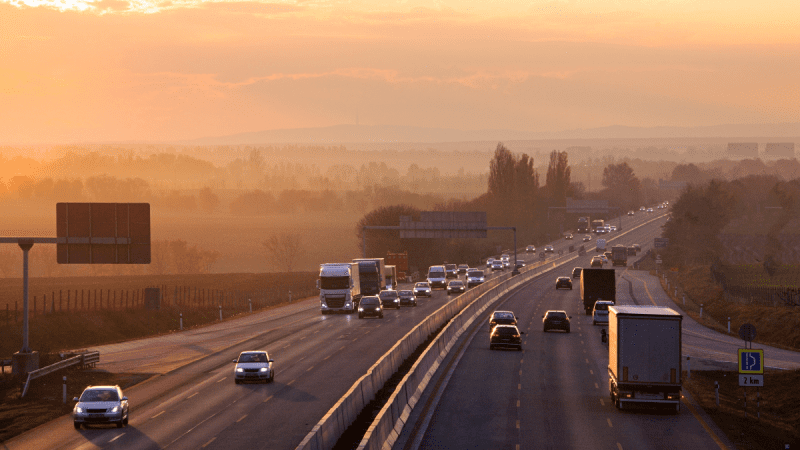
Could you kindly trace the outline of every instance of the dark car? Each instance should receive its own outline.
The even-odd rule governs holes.
[[[526,248],[526,253],[535,253],[536,251],[536,249],[534,245],[528,245]]]
[[[633,247],[627,247],[626,253],[627,251],[627,256],[635,256],[636,254],[636,249]]]
[[[590,263],[590,267],[598,267],[602,268],[603,266],[603,261],[602,257],[598,256],[593,256]]]
[[[571,240],[573,239],[573,235],[571,234],[566,234],[564,237],[565,240]]]
[[[554,253],[554,249],[552,245],[546,245],[544,248],[544,252],[547,253]]]
[[[462,264],[458,265],[458,273],[461,274],[466,274],[469,269],[469,266],[466,264]]]
[[[458,269],[456,265],[457,264],[445,264],[446,276],[446,278],[457,278],[458,276]]]
[[[507,311],[494,311],[491,316],[489,322],[489,327],[490,331],[497,325],[517,325],[517,320],[513,312]]]
[[[496,325],[490,334],[490,350],[494,350],[496,348],[515,348],[519,351],[522,351],[521,335],[525,333],[520,331],[515,325]]]
[[[572,279],[569,277],[558,277],[556,281],[556,289],[563,288],[567,288],[572,289]]]
[[[413,291],[409,290],[400,290],[398,294],[400,301],[400,306],[417,306],[417,301]]]
[[[462,281],[458,280],[453,280],[448,283],[447,288],[447,293],[448,295],[460,293],[464,293],[466,290],[466,286]]]
[[[572,272],[572,278],[580,278],[581,272],[582,272],[582,268],[580,267],[575,267]]]
[[[392,307],[400,310],[400,301],[399,296],[397,291],[391,290],[384,290],[379,293],[379,297],[381,301],[383,308],[387,308]]]
[[[545,332],[554,329],[559,329],[569,333],[570,331],[570,320],[571,316],[568,316],[566,312],[561,310],[548,310],[543,317],[543,331]]]
[[[641,248],[639,244],[633,244],[632,248],[636,249],[636,251],[637,253],[641,251]]]
[[[383,310],[381,304],[381,299],[377,296],[367,296],[362,298],[359,304],[359,320],[369,316],[383,318]]]

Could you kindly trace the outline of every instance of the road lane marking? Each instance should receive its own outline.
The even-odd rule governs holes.
[[[316,334],[321,330],[317,330],[312,333],[312,334]]]
[[[238,423],[240,422],[247,417],[247,414],[245,414],[236,421]]]
[[[617,446],[618,450],[623,450],[623,447],[622,446],[618,441]]]
[[[523,364],[524,360],[525,359],[521,359],[520,362],[520,364]]]
[[[595,388],[598,389],[599,389],[599,387],[597,383],[595,383]]]
[[[295,379],[294,379],[290,381],[286,384],[289,385],[293,384],[296,380],[297,379]]]
[[[522,373],[522,370],[519,370],[519,374],[521,377]]]
[[[110,443],[115,441],[121,437],[125,435],[125,433],[122,433],[120,434],[108,441]]]
[[[610,428],[611,426],[613,429],[613,426],[610,418],[607,418],[607,422]]]
[[[520,422],[518,419],[516,422],[516,428],[519,429],[520,427]]]
[[[581,340],[581,344],[584,344],[584,342],[585,341]]]
[[[686,404],[690,411],[693,415],[703,427],[719,447],[722,450],[728,450],[728,449],[711,429],[707,423],[697,413],[694,408],[686,399],[682,397],[681,401]]]
[[[517,406],[519,409],[520,405],[520,400],[517,400]]]
[[[201,446],[201,448],[204,448],[211,444],[216,438],[217,437],[212,437],[211,439]]]
[[[223,381],[227,378],[224,378],[226,377],[220,379],[216,382],[218,383]]]
[[[311,366],[305,371],[307,372],[311,371],[314,367],[315,366]]]
[[[345,349],[346,345],[344,345],[339,349],[340,351]]]
[[[593,375],[593,370],[590,369],[590,374]]]
[[[264,403],[265,403],[272,399],[273,397],[273,395],[270,395],[270,396],[266,398],[263,402]]]
[[[518,390],[521,390],[521,384],[518,384]]]
[[[605,399],[601,398],[599,399],[602,406],[605,406],[604,400]]]
[[[329,359],[332,355],[330,354],[324,358],[323,361]]]
[[[162,411],[155,415],[150,418],[153,419],[154,419],[160,416],[165,413],[165,409],[164,411]]]
[[[588,365],[589,362],[588,359],[589,358],[585,359],[585,361]]]
[[[199,392],[196,392],[187,397],[187,399],[189,399],[197,395],[198,395]]]

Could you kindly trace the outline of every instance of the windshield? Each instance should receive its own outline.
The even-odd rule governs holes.
[[[427,288],[428,286],[428,284],[424,282],[420,282],[415,285],[415,287],[420,288]]]
[[[241,354],[238,361],[240,363],[254,363],[267,362],[267,355],[263,353],[251,353],[247,354]]]
[[[450,286],[463,286],[463,283],[460,281],[452,281],[448,284],[450,284]]]
[[[443,271],[439,270],[430,270],[428,276],[430,278],[443,278],[445,277],[445,273]]]
[[[399,296],[404,297],[411,297],[414,295],[412,291],[405,290],[403,291],[399,291]]]
[[[338,289],[348,289],[350,284],[350,278],[347,276],[339,276],[337,277],[320,277],[320,288],[329,290]]]
[[[381,299],[393,299],[398,297],[396,296],[398,296],[396,291],[384,291],[379,294],[379,295]]]
[[[102,390],[98,389],[94,389],[92,390],[88,390],[83,393],[80,398],[80,402],[98,402],[119,401],[119,397],[116,390],[110,389],[106,389]]]
[[[455,270],[457,268],[455,264],[447,264],[449,265],[445,265],[446,270]]]
[[[566,314],[562,312],[551,312],[549,313],[548,313],[547,317],[553,319],[566,319]]]
[[[361,300],[361,304],[364,305],[375,305],[379,303],[378,299],[377,299],[373,297],[367,297],[369,298],[364,298]]]
[[[484,275],[485,274],[481,271],[469,271],[468,274],[469,277],[480,277]]]
[[[600,311],[608,311],[609,304],[604,304],[598,303],[596,304],[595,305],[595,310]]]

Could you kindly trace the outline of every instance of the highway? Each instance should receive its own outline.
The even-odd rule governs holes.
[[[409,420],[394,448],[398,450],[456,448],[555,449],[605,448],[614,449],[734,449],[721,433],[706,430],[716,428],[696,407],[684,407],[678,415],[663,411],[640,409],[619,411],[610,402],[608,388],[608,347],[600,341],[600,326],[593,326],[591,317],[584,315],[577,283],[574,290],[555,290],[555,277],[569,275],[573,266],[588,267],[593,252],[588,252],[586,256],[548,276],[540,277],[498,302],[464,337],[465,349],[462,355],[449,355],[457,360],[451,374],[437,373],[434,381],[443,380],[438,389],[433,381]],[[520,328],[524,333],[524,351],[489,351],[486,323],[491,310],[513,310],[520,320]],[[543,332],[541,320],[545,310],[564,309],[571,315],[572,333]],[[645,252],[661,229],[645,226],[614,242],[628,245],[639,243]],[[633,276],[632,271],[619,267],[618,272],[618,304],[642,303],[644,295],[635,302],[623,277]]]
[[[173,448],[248,448],[293,449],[320,419],[368,368],[418,322],[447,301],[446,292],[436,290],[432,299],[420,299],[418,307],[387,311],[384,319],[358,320],[356,315],[320,315],[316,298],[186,332],[94,348],[101,352],[101,369],[117,372],[141,372],[155,374],[152,378],[125,391],[131,403],[130,425],[122,429],[103,427],[74,430],[69,415],[48,423],[5,443],[8,449],[124,448],[129,449]],[[233,360],[242,350],[265,349],[275,360],[276,378],[275,383],[235,385],[232,378]],[[559,249],[565,251],[559,260],[568,259],[567,246],[585,244],[577,240],[554,242],[556,253],[548,257],[547,264],[557,258]],[[623,226],[631,227],[655,216],[622,219]],[[539,256],[523,253],[518,256],[530,262]],[[588,250],[594,247],[594,241],[585,243]]]

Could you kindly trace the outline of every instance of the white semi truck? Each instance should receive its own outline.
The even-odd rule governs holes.
[[[609,344],[609,388],[611,400],[617,408],[622,409],[627,405],[634,403],[644,403],[662,405],[673,408],[675,413],[680,412],[682,355],[681,344],[681,333],[682,315],[668,307],[642,306],[624,306],[617,305],[608,307],[609,313],[608,338]]]
[[[357,310],[359,301],[362,297],[358,263],[329,263],[320,265],[320,275],[317,281],[317,287],[320,291],[320,307],[322,315],[334,312],[340,312],[353,313]]]

